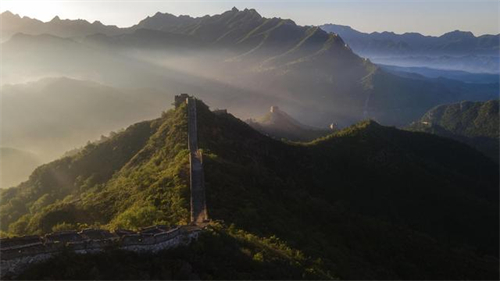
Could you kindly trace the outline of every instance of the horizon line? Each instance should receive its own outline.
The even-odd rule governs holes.
[[[336,25],[348,27],[354,30],[365,34],[382,33],[391,33],[396,35],[415,34],[419,34],[423,36],[430,37],[440,37],[446,34],[453,32],[470,32],[474,37],[487,36],[499,36],[500,33],[494,34],[490,33],[486,33],[477,35],[473,32],[469,30],[464,30],[456,29],[448,31],[439,35],[426,34],[416,31],[406,31],[403,33],[399,33],[389,30],[363,31],[352,26],[339,23],[328,22],[318,25],[296,24],[302,26],[315,26],[320,27],[326,25]],[[62,21],[66,20],[73,21],[83,20],[91,24],[97,22],[101,23],[105,26],[113,26],[124,29],[134,27],[132,26],[138,25],[140,21],[131,25],[127,26],[111,24],[107,24],[100,20],[96,20],[92,21],[84,18],[62,18],[58,15],[55,15],[52,19],[45,21],[41,19],[18,13],[13,12],[7,9],[0,11],[1,15],[8,13],[21,18],[27,18],[39,21],[43,23],[48,23],[52,21],[57,18]],[[146,15],[143,19],[154,16],[159,13],[162,14],[168,14],[172,15],[176,17],[184,16],[188,16],[192,18],[201,18],[207,16],[213,16],[220,15],[231,10],[232,9],[221,12],[212,14],[208,13],[202,16],[193,16],[186,14],[178,14],[166,12],[157,11],[154,15]],[[240,9],[235,6],[233,9],[235,8],[239,11],[254,10],[258,12],[257,9],[252,8],[248,8]],[[296,21],[290,18],[286,18],[288,20]],[[274,17],[276,18],[285,19],[280,17]]]

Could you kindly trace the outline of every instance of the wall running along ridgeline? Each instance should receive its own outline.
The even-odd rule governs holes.
[[[186,100],[188,109],[188,141],[190,153],[190,175],[191,197],[191,221],[195,223],[202,223],[208,220],[205,196],[205,189],[204,174],[202,162],[202,152],[198,149],[197,126],[197,110],[196,112],[197,103],[196,99],[191,97]]]
[[[113,232],[97,229],[87,229],[79,232],[75,231],[66,231],[48,234],[44,236],[28,236],[0,239],[0,279],[6,279],[14,278],[29,266],[49,259],[63,251],[69,251],[80,254],[95,253],[102,252],[110,248],[139,252],[148,252],[153,253],[183,245],[187,245],[197,238],[208,220],[207,210],[205,200],[205,189],[201,150],[198,149],[197,130],[196,99],[185,94],[175,97],[176,108],[182,103],[187,103],[188,117],[188,144],[190,152],[191,218],[192,225],[171,228],[161,225],[144,228],[137,232],[126,230],[117,230]]]

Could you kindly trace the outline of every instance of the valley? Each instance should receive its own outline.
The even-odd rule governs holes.
[[[292,3],[255,3],[260,9],[234,7],[207,11],[208,3],[169,2],[172,14],[163,1],[125,3],[62,1],[45,6],[30,3],[42,13],[64,12],[49,19],[2,9],[0,16],[0,275],[4,280],[380,280],[498,280],[499,248],[499,35],[455,30],[436,36],[417,33],[361,32],[346,25],[318,23],[326,11],[338,14],[329,20],[376,28],[385,21],[369,22],[376,12],[390,21],[396,16],[387,14],[404,3],[380,9],[385,3],[364,2],[347,21],[343,14],[354,3],[335,3],[339,10],[317,9],[333,3]],[[430,1],[400,12],[409,19],[397,25],[430,28],[434,18],[426,15],[415,24],[408,20]],[[177,12],[182,5],[198,5],[187,15]],[[466,16],[456,23],[484,20],[477,16]],[[105,24],[119,20],[129,24]],[[212,2],[212,7],[229,4]]]

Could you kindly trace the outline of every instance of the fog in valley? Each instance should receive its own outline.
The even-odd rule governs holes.
[[[1,96],[1,149],[2,188],[14,185],[26,179],[36,166],[61,157],[68,151],[79,148],[139,121],[156,118],[171,107],[174,95],[186,92],[203,100],[214,108],[222,108],[243,120],[263,115],[272,105],[276,105],[304,124],[326,129],[332,122],[344,127],[361,120],[371,118],[385,125],[404,126],[419,118],[435,105],[463,100],[487,100],[497,97],[498,84],[488,83],[473,85],[454,80],[441,80],[432,78],[412,79],[384,71],[370,61],[355,54],[341,37],[313,26],[298,26],[291,20],[262,18],[255,10],[232,10],[216,16],[201,18],[179,17],[160,13],[143,21],[134,27],[123,29],[81,22],[72,25],[67,21],[54,20],[47,23],[37,22],[21,25],[22,20],[11,14],[3,13],[2,41]]]

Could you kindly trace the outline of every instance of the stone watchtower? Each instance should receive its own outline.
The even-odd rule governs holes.
[[[178,108],[181,104],[186,103],[187,100],[190,96],[186,93],[181,93],[180,95],[176,95],[174,99],[174,102],[175,108]]]

